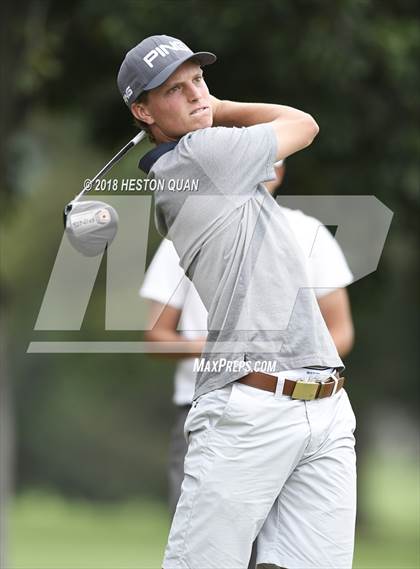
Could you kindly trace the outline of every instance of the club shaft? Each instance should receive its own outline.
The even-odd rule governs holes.
[[[127,152],[141,141],[146,135],[145,131],[141,131],[121,149],[118,152],[95,176],[91,179],[89,184],[85,184],[85,186],[79,194],[74,198],[73,202],[78,201],[86,192],[92,188],[94,183],[108,172]]]

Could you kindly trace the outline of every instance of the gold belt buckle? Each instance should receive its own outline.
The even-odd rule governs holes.
[[[318,382],[309,382],[297,381],[291,396],[293,398],[291,399],[311,400],[315,399],[318,393],[321,384]]]

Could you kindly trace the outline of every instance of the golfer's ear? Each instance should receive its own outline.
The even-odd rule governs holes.
[[[153,118],[147,110],[144,104],[142,103],[132,103],[131,106],[131,111],[135,118],[151,126],[154,122]]]

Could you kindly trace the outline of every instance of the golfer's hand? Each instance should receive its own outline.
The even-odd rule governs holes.
[[[219,126],[220,122],[219,117],[222,103],[223,102],[212,95],[210,95],[210,101],[212,109],[213,121],[213,126]]]

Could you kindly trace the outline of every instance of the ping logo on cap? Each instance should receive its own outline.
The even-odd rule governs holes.
[[[125,101],[126,104],[128,102],[133,93],[133,91],[130,86],[127,86],[127,87],[123,96],[123,100]]]
[[[176,51],[190,51],[188,47],[182,42],[178,40],[174,40],[167,44],[161,44],[147,53],[143,59],[150,68],[154,68],[152,61],[158,57],[158,56],[165,57],[169,54],[169,50]]]

